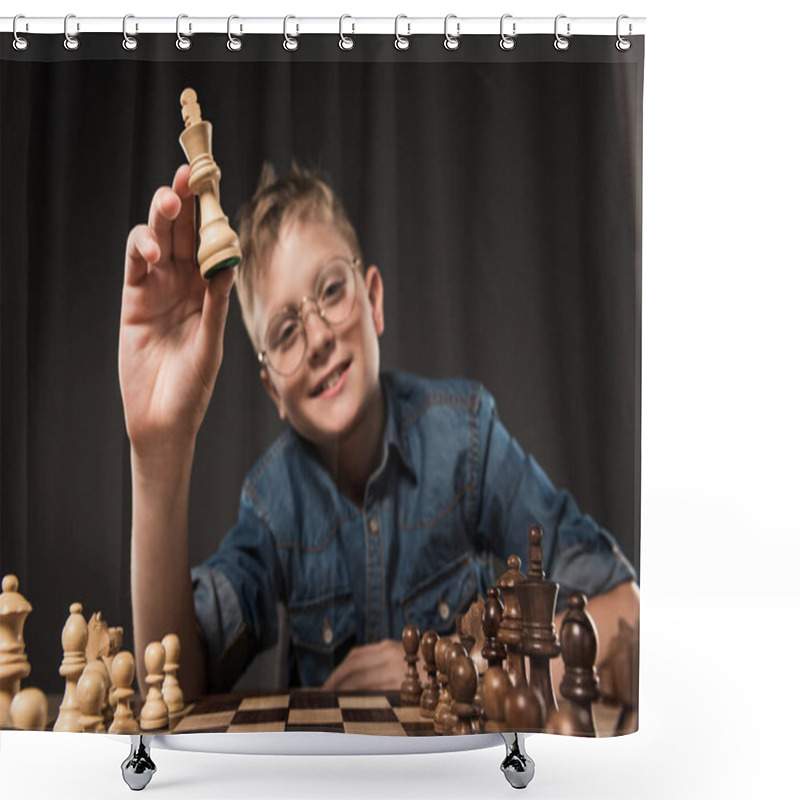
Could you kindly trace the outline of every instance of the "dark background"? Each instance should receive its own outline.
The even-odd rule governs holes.
[[[583,509],[616,536],[638,570],[641,299],[641,104],[643,43],[620,55],[609,37],[575,37],[567,53],[555,52],[551,37],[524,37],[512,52],[500,51],[496,37],[465,37],[458,52],[445,52],[440,37],[415,37],[410,51],[398,54],[390,37],[358,37],[354,52],[340,52],[337,37],[307,36],[295,54],[283,51],[280,37],[250,37],[241,53],[229,54],[221,36],[197,37],[188,53],[176,52],[173,35],[143,37],[138,51],[125,53],[116,35],[85,36],[77,53],[66,53],[59,37],[34,37],[29,51],[17,54],[5,34],[0,43],[0,573],[14,572],[34,609],[24,631],[32,672],[28,683],[54,693],[62,690],[60,632],[73,600],[125,628],[125,648],[132,648],[129,581],[130,513],[129,456],[117,376],[117,345],[125,243],[129,228],[146,219],[151,195],[183,161],[179,95],[188,84],[196,89],[204,116],[214,124],[214,157],[222,169],[221,200],[230,219],[253,190],[264,158],[283,172],[293,160],[325,170],[349,211],[368,263],[378,264],[385,280],[386,333],[381,341],[383,368],[479,379],[494,393],[502,421],[559,485],[569,488]],[[242,478],[282,426],[258,379],[257,362],[233,301],[222,370],[196,452],[190,513],[192,560],[207,557],[235,518]]]

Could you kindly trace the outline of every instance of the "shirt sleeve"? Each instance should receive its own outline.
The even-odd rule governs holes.
[[[527,569],[527,533],[532,523],[542,527],[544,566],[547,577],[559,584],[558,611],[565,607],[568,595],[579,591],[590,597],[606,592],[622,582],[636,581],[636,573],[612,535],[597,524],[590,516],[583,514],[568,491],[556,489],[544,471],[532,456],[525,453],[499,420],[493,397],[481,386],[476,414],[479,461],[478,499],[476,529],[480,542],[502,559],[513,553],[520,556],[523,569]]]
[[[216,553],[191,571],[196,619],[205,645],[209,692],[228,692],[256,654],[276,643],[279,629],[278,604],[283,583],[273,537],[267,525],[258,515],[247,495],[243,491],[237,522],[225,536]]]

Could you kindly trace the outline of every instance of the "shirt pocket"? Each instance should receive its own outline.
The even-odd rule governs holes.
[[[335,596],[316,604],[288,607],[288,618],[291,641],[295,651],[299,676],[302,686],[321,686],[355,643],[357,629],[354,596],[350,593]]]
[[[473,566],[472,556],[468,554],[461,559],[422,582],[422,588],[418,589],[401,601],[406,624],[413,624],[421,633],[432,629],[441,635],[454,632],[456,615],[466,611],[475,598],[477,590],[477,582]]]

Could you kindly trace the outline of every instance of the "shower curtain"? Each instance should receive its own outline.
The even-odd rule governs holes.
[[[642,112],[644,36],[619,49],[616,36],[506,35],[457,35],[455,20],[439,35],[352,35],[300,34],[290,20],[285,34],[244,36],[238,48],[223,34],[195,34],[186,50],[168,33],[141,35],[135,49],[123,48],[120,34],[83,34],[73,50],[58,36],[29,36],[27,49],[15,49],[11,33],[0,34],[0,563],[3,581],[0,725],[14,727],[10,704],[27,688],[40,688],[47,702],[43,726],[56,727],[69,687],[69,657],[103,663],[108,691],[117,654],[139,657],[130,715],[138,721],[148,688],[144,675],[170,673],[169,649],[145,666],[143,630],[156,641],[174,630],[181,581],[198,615],[182,639],[178,675],[185,703],[155,730],[312,730],[409,735],[501,729],[513,695],[525,709],[517,728],[604,736],[634,731],[637,724],[640,449]],[[124,344],[132,284],[164,269],[128,244],[130,231],[155,220],[152,199],[185,162],[181,95],[190,87],[214,133],[209,154],[222,176],[212,190],[255,271],[250,330],[242,322],[240,285],[231,292],[218,373],[191,442],[184,557],[133,564],[137,538],[151,535],[134,510],[152,503],[142,489],[131,396],[147,383]],[[249,229],[265,164],[296,193],[305,181],[330,189],[337,201],[289,201],[284,218]],[[281,370],[272,323],[281,311],[300,326],[301,356],[295,371]],[[336,263],[354,298],[341,322],[329,313],[321,274]],[[462,676],[451,678],[430,642],[449,644]],[[441,711],[443,681],[461,704]],[[99,713],[107,730],[118,703],[105,701]],[[84,630],[69,639],[66,623]],[[198,720],[218,714],[210,729]]]

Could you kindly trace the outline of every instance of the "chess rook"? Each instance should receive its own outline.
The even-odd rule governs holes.
[[[200,218],[198,258],[201,273],[204,278],[210,278],[219,270],[235,267],[241,260],[241,250],[238,238],[230,226],[227,216],[223,213],[218,196],[218,189],[221,172],[211,153],[212,125],[203,119],[194,89],[188,88],[182,92],[180,99],[185,128],[180,137],[180,142],[190,166],[189,188],[199,198],[199,214]]]

